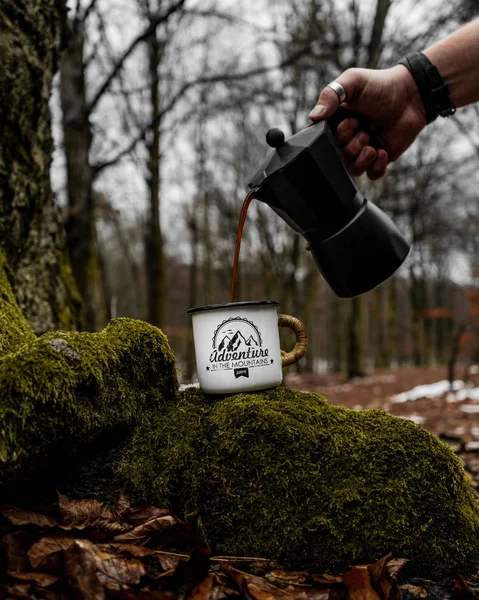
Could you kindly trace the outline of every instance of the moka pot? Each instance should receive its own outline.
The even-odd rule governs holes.
[[[392,220],[380,209],[361,194],[349,170],[333,133],[338,123],[348,115],[342,107],[331,120],[312,124],[286,140],[282,131],[274,128],[268,132],[266,138],[268,144],[275,148],[254,175],[248,185],[249,189],[255,189],[255,198],[267,204],[295,230],[304,236],[321,273],[338,297],[353,297],[364,293],[376,287],[390,277],[404,261],[409,251],[409,245]]]

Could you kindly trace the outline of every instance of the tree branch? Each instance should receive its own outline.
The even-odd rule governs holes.
[[[375,68],[377,65],[379,60],[381,49],[381,42],[385,24],[386,17],[392,0],[377,0],[376,10],[370,41],[368,47],[367,68]]]
[[[108,167],[112,166],[122,159],[125,156],[132,152],[136,146],[139,142],[145,139],[147,128],[145,127],[140,131],[138,135],[133,138],[128,146],[121,150],[113,157],[103,162],[92,165],[93,179],[96,179],[101,172]]]
[[[160,24],[168,20],[171,16],[182,8],[186,0],[178,0],[165,12],[153,18],[146,29],[131,42],[129,47],[125,50],[123,54],[114,66],[112,70],[95,94],[91,101],[87,104],[86,111],[87,115],[90,115],[111,83],[123,66],[126,60],[140,43],[146,40],[153,35]]]
[[[98,1],[99,0],[91,0],[90,4],[87,7],[84,12],[82,19],[83,23],[86,21],[89,15],[94,8]]]
[[[142,128],[137,136],[131,141],[129,145],[120,151],[112,158],[92,166],[94,177],[97,177],[101,171],[117,162],[132,151],[138,142],[144,139],[148,129],[157,127],[159,123],[176,105],[188,90],[198,85],[202,85],[218,83],[225,83],[237,81],[287,67],[297,61],[309,48],[309,44],[276,65],[266,67],[260,67],[247,71],[229,74],[223,73],[208,77],[203,77],[183,84],[161,111],[157,119]]]
[[[185,14],[195,16],[209,18],[213,17],[226,22],[232,25],[244,25],[249,27],[262,33],[274,33],[273,29],[259,26],[259,25],[248,20],[237,16],[213,9],[208,9],[204,10],[192,8],[185,11]]]
[[[270,72],[276,70],[284,68],[293,64],[304,54],[310,49],[310,43],[301,48],[290,56],[276,65],[260,67],[247,71],[232,73],[223,73],[208,77],[199,78],[189,82],[184,83],[162,110],[159,118],[163,118],[176,104],[183,95],[191,88],[195,86],[216,83],[226,83],[245,79]]]

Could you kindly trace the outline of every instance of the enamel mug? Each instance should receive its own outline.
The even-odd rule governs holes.
[[[297,318],[287,315],[278,315],[277,310],[279,303],[275,301],[263,300],[219,304],[192,308],[187,311],[192,317],[192,321],[198,378],[201,389],[207,394],[226,394],[259,390],[275,387],[282,382],[282,368],[299,360],[307,350],[307,334],[303,324]],[[296,336],[296,345],[290,353],[280,350],[279,327],[287,327],[293,330]]]

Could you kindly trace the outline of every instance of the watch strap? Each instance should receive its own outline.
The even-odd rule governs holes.
[[[449,87],[444,81],[438,70],[424,54],[420,52],[415,52],[408,55],[399,62],[409,70],[414,79],[419,91],[424,106],[427,124],[433,121],[439,116],[444,117],[450,116],[456,112],[456,108],[450,97]]]

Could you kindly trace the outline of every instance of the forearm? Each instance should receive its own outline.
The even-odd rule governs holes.
[[[443,79],[449,87],[451,98],[455,105],[459,107],[479,101],[479,18],[478,18],[424,51],[424,53],[439,71]]]

